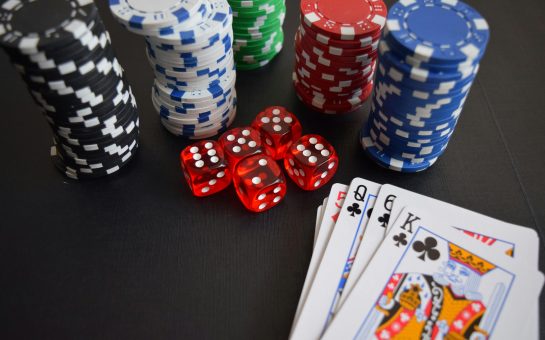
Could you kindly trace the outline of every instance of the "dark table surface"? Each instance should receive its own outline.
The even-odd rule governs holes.
[[[53,167],[49,157],[51,136],[46,124],[4,53],[0,53],[0,84],[2,120],[0,136],[3,157],[0,168],[0,312],[1,316],[0,339],[56,338],[103,338],[280,339],[287,338],[311,254],[316,208],[329,191],[329,184],[317,191],[305,193],[289,182],[287,198],[281,205],[263,214],[248,213],[238,201],[232,188],[204,200],[192,197],[177,163],[179,151],[188,143],[169,134],[161,125],[149,98],[153,76],[144,54],[144,41],[115,23],[104,1],[100,1],[101,14],[112,36],[115,50],[128,76],[140,108],[142,138],[139,153],[124,172],[109,179],[80,183],[67,180]],[[271,105],[284,105],[299,116],[305,132],[322,134],[336,147],[342,162],[332,182],[348,183],[356,175],[381,183],[390,183],[513,223],[535,228],[544,242],[545,221],[545,69],[542,64],[545,57],[545,2],[541,0],[518,1],[470,1],[488,20],[493,36],[457,129],[445,155],[431,169],[419,174],[400,174],[380,168],[365,156],[357,142],[357,133],[368,112],[368,105],[355,113],[339,117],[320,115],[305,108],[296,98],[290,79],[293,65],[293,35],[298,22],[297,0],[287,0],[286,39],[282,53],[268,66],[258,71],[238,73],[239,114],[233,126],[247,125],[262,108]]]

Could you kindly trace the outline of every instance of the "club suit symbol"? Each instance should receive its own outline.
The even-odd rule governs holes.
[[[380,225],[384,228],[386,228],[389,222],[390,216],[390,214],[386,213],[384,214],[378,218],[378,222],[382,224]]]
[[[440,256],[440,252],[436,249],[437,245],[437,240],[432,237],[426,237],[425,242],[419,241],[414,242],[412,247],[414,251],[418,253],[423,253],[417,257],[423,261],[427,258],[433,261],[437,260]]]
[[[350,216],[355,217],[353,216],[357,215],[361,214],[362,210],[361,212],[360,205],[357,203],[353,203],[351,206],[347,207],[347,211],[350,212]]]
[[[399,247],[400,245],[404,246],[407,245],[406,235],[405,233],[401,233],[398,235],[393,236],[394,243],[395,241],[396,243],[396,247]]]

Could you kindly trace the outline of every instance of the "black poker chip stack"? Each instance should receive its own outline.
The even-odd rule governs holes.
[[[109,36],[92,0],[10,0],[0,1],[0,43],[25,82],[34,100],[41,109],[53,132],[52,159],[56,167],[69,177],[75,179],[97,178],[117,172],[132,158],[138,146],[139,136],[139,120],[135,99],[113,50]]]

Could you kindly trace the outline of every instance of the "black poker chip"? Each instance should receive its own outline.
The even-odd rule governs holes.
[[[112,48],[110,37],[92,1],[70,0],[19,0],[4,2],[0,8],[0,43],[24,81],[35,102],[41,109],[53,133],[53,145],[50,150],[53,163],[67,177],[75,179],[90,179],[102,177],[116,173],[132,159],[139,146],[139,124],[138,111],[132,91]]]

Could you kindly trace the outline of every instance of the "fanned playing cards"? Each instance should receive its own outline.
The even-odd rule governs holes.
[[[290,335],[291,339],[530,339],[539,339],[539,299],[545,276],[538,270],[539,238],[535,230],[500,221],[468,210],[390,185],[381,185],[356,177],[349,186],[336,183],[317,211],[315,246]]]

